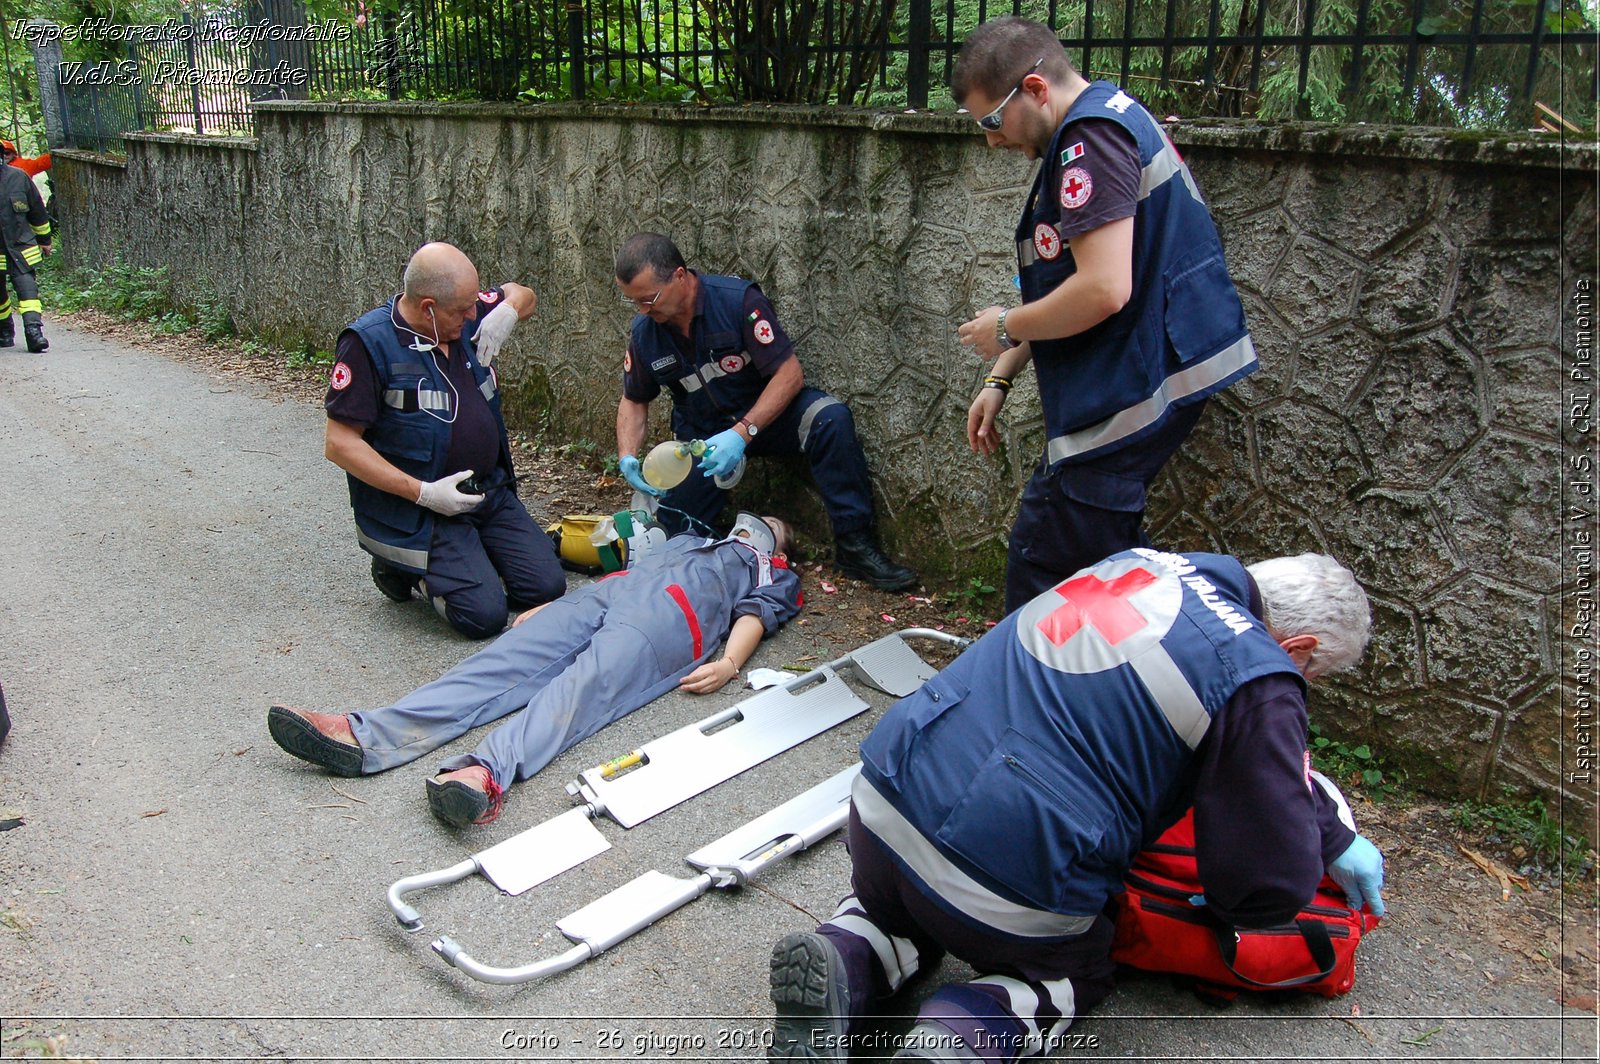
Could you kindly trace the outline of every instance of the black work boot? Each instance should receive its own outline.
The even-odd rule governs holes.
[[[915,571],[892,560],[885,553],[870,528],[838,536],[836,540],[835,559],[840,569],[847,575],[864,581],[876,588],[886,591],[903,591],[918,585],[918,577]]]
[[[0,348],[8,348],[15,346],[15,323],[11,315],[7,314],[0,326]]]
[[[401,603],[408,602],[419,579],[416,575],[392,568],[375,557],[371,560],[371,573],[375,586],[390,600]]]
[[[24,323],[24,331],[27,349],[30,353],[41,353],[48,350],[49,344],[43,333],[42,324]]]
[[[770,994],[775,1007],[775,1020],[767,1060],[801,1060],[845,1062],[849,1059],[850,994],[844,964],[835,946],[824,936],[814,933],[793,933],[776,943],[770,959]]]

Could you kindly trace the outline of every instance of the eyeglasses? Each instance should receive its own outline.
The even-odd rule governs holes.
[[[675,269],[673,275],[653,296],[645,299],[637,299],[624,295],[620,296],[620,300],[623,304],[645,310],[653,308],[658,301],[663,292],[675,282],[678,276]]]
[[[1043,61],[1042,55],[1035,62],[1018,80],[1015,86],[1000,103],[997,107],[990,112],[977,119],[977,124],[986,131],[999,131],[1003,123],[1005,108],[1022,88],[1022,82],[1039,68]]]

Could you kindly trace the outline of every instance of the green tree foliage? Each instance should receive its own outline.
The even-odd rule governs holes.
[[[1533,99],[1547,102],[1577,122],[1593,127],[1595,108],[1595,0],[1543,0],[1544,32],[1574,34],[1578,43],[1546,44],[1540,50],[1531,97],[1524,95],[1530,55],[1528,46],[1464,42],[1465,36],[1534,32],[1541,0],[1445,0],[1252,0],[1099,0],[1091,8],[1081,0],[1014,0],[1010,4],[962,0],[926,2],[932,20],[930,104],[954,107],[944,88],[959,44],[983,19],[1013,13],[1052,23],[1089,74],[1123,82],[1154,109],[1167,113],[1518,128],[1531,124]],[[687,65],[674,55],[634,79],[633,96],[649,85],[692,84],[696,97],[723,95],[742,100],[905,106],[907,58],[912,12],[920,0],[657,0],[648,7],[624,4],[607,9],[606,61],[633,48],[650,51],[649,30],[673,52],[693,48],[698,61]],[[1354,35],[1383,43],[1303,45],[1303,39]],[[614,77],[597,82],[600,93],[629,87]],[[1123,49],[1120,39],[1164,42]]]
[[[23,155],[33,155],[46,149],[44,124],[38,98],[39,88],[33,55],[26,40],[16,38],[13,31],[17,24],[40,18],[66,27],[100,23],[109,26],[130,26],[152,24],[181,17],[186,7],[177,0],[7,0],[2,7],[6,22],[0,42],[0,56],[6,67],[6,84],[0,90],[5,115],[0,121],[0,134],[15,141]],[[102,60],[119,61],[128,56],[128,44],[103,34],[83,34],[77,39],[62,42],[63,57],[70,61],[97,62]]]
[[[37,78],[32,54],[22,42],[9,40],[9,35],[0,47],[0,57],[5,67],[5,84],[0,90],[4,118],[0,118],[0,137],[13,141],[24,155],[33,155],[45,150],[46,142],[41,108],[37,95]]]
[[[727,66],[735,94],[744,99],[810,103],[857,103],[871,90],[886,44],[903,39],[904,12],[894,0],[866,0],[845,4],[816,0],[700,0],[700,7],[712,25],[714,35],[728,56]],[[850,49],[827,51],[817,46],[827,41],[848,42]]]
[[[1053,24],[1081,67],[1088,41],[1087,73],[1123,83],[1153,109],[1163,113],[1405,123],[1475,127],[1522,128],[1532,123],[1531,100],[1522,96],[1530,57],[1527,46],[1481,45],[1472,51],[1471,81],[1463,81],[1469,46],[1449,39],[1473,30],[1474,0],[1422,0],[1422,17],[1413,36],[1414,0],[1370,0],[1363,16],[1361,0],[1147,0],[1096,0],[1090,25],[1083,1],[1051,4],[1031,2],[984,6],[984,17],[1014,12]],[[1584,44],[1545,45],[1540,51],[1532,99],[1542,100],[1592,128],[1595,110],[1595,0],[1545,0],[1545,32],[1577,34]],[[1479,34],[1533,33],[1539,0],[1486,0],[1478,17]],[[954,0],[947,18],[935,19],[935,42],[948,57],[980,21],[980,0]],[[1388,37],[1392,43],[1364,45],[1320,44],[1310,50],[1302,92],[1300,36]],[[1255,38],[1258,33],[1276,43],[1207,44],[1206,39]],[[935,106],[953,106],[936,83],[931,96]],[[1170,42],[1135,46],[1123,52],[1120,39]],[[897,104],[904,98],[886,94],[872,104]],[[935,70],[948,77],[949,62],[939,62]],[[1407,63],[1412,64],[1410,92],[1406,92]]]
[[[820,0],[585,0],[574,61],[569,14],[561,0],[304,0],[307,15],[351,24],[354,37],[340,44],[305,46],[293,58],[313,72],[306,95],[323,98],[543,100],[575,98],[693,102],[758,101],[905,107],[911,55],[927,56],[929,105],[954,108],[945,88],[959,44],[983,19],[1013,13],[1052,23],[1086,73],[1121,82],[1159,113],[1526,128],[1536,99],[1592,129],[1595,111],[1595,0],[1388,0],[1092,0]],[[207,12],[252,21],[289,0],[21,0],[6,10],[10,17],[46,17],[69,24],[93,17],[127,25]],[[10,41],[5,55],[17,96],[15,127],[37,127],[31,58],[20,41]],[[1530,96],[1528,46],[1464,42],[1464,36],[1531,32],[1542,15],[1544,33],[1569,35],[1541,49]],[[122,59],[126,44],[86,41],[68,46],[69,59]],[[1362,36],[1368,44],[1314,43],[1327,36]],[[1124,49],[1122,38],[1144,42]]]

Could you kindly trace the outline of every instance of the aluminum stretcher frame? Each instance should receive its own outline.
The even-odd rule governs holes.
[[[501,984],[520,983],[566,971],[612,947],[715,888],[730,889],[743,886],[763,870],[829,836],[847,821],[850,787],[860,768],[858,763],[684,858],[701,873],[690,879],[680,879],[652,869],[556,922],[556,928],[574,944],[556,956],[513,967],[502,967],[481,963],[449,936],[440,936],[430,948],[448,963],[479,981]]]
[[[887,635],[857,650],[581,774],[565,789],[582,805],[445,869],[402,878],[390,886],[386,901],[402,928],[412,933],[423,929],[422,915],[404,899],[411,892],[455,882],[479,872],[507,893],[519,894],[611,847],[589,821],[604,815],[628,829],[868,709],[838,674],[848,667],[873,688],[899,698],[911,693],[936,671],[905,645],[906,638],[924,638],[963,648],[970,640],[931,629],[914,628]],[[853,765],[789,801],[684,858],[702,874],[686,881],[651,870],[558,921],[556,926],[574,945],[557,957],[509,968],[483,964],[447,935],[430,946],[444,960],[474,978],[490,983],[519,983],[565,971],[606,950],[710,890],[740,887],[767,867],[812,845],[845,824],[850,786],[860,766]],[[553,862],[546,858],[552,838],[566,842],[568,851]],[[523,857],[535,854],[532,869]]]

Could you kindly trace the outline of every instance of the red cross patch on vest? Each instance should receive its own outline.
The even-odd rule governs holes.
[[[1061,251],[1062,243],[1059,231],[1053,226],[1047,223],[1039,223],[1036,227],[1034,233],[1034,243],[1036,252],[1041,259],[1051,261],[1057,258]]]
[[[1071,167],[1063,172],[1060,191],[1060,202],[1064,209],[1078,209],[1085,205],[1092,195],[1093,189],[1092,177],[1088,171],[1080,167]]]

